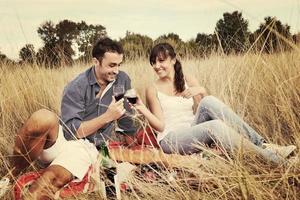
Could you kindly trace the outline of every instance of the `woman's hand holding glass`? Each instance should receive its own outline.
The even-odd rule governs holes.
[[[146,107],[142,101],[139,95],[138,95],[134,89],[131,89],[126,92],[125,97],[128,101],[131,107],[135,109],[134,110],[138,111],[137,112],[142,114],[144,110],[145,108],[146,110]]]
[[[204,97],[206,95],[206,91],[205,88],[198,86],[193,86],[195,87],[190,87],[184,90],[181,94],[181,96],[185,98],[189,98],[193,97],[197,95],[201,95],[201,97]]]
[[[134,107],[138,112],[139,113],[143,114],[144,112],[147,108],[146,107],[139,96],[137,95],[138,98],[137,99],[136,104],[133,104]]]

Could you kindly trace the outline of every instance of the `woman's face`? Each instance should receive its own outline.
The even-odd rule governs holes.
[[[166,77],[167,76],[171,74],[169,73],[174,73],[174,64],[176,63],[176,59],[175,58],[173,59],[169,56],[168,56],[165,58],[161,56],[160,56],[156,58],[156,61],[152,66],[155,72],[159,77],[160,78]]]

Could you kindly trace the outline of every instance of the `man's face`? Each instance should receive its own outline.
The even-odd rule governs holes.
[[[116,76],[119,72],[119,68],[123,60],[123,54],[119,54],[115,52],[106,52],[101,60],[94,59],[96,70],[96,75],[99,80],[99,81],[108,83],[114,81],[116,78]]]

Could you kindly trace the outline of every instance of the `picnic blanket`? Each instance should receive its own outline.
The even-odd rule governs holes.
[[[154,135],[151,129],[146,129],[146,131],[141,131],[136,135],[140,145],[130,146],[123,146],[123,144],[119,142],[113,141],[109,143],[108,147],[109,155],[110,159],[114,161],[131,163],[138,164],[142,164],[159,163],[167,167],[175,167],[184,165],[188,165],[190,162],[190,158],[187,156],[175,154],[167,154],[163,153],[161,149],[157,148],[158,146]],[[55,199],[68,197],[75,196],[79,194],[97,191],[100,191],[101,195],[106,196],[104,182],[100,180],[100,162],[98,162],[94,165],[89,167],[88,171],[84,177],[82,181],[73,180],[65,186],[55,193]],[[31,184],[40,177],[43,172],[43,170],[35,172],[29,172],[19,177],[15,183],[13,191],[15,200],[22,200],[24,194],[28,189]],[[115,181],[116,192],[120,194],[120,190],[126,188],[122,181],[124,178],[119,178],[119,180]],[[130,167],[121,166],[124,168],[120,170]],[[117,195],[117,199],[119,199],[118,194]],[[131,170],[134,168],[132,166]]]
[[[82,181],[74,180],[69,183],[61,189],[55,193],[55,199],[68,197],[75,196],[79,194],[97,191],[97,190],[101,190],[102,195],[106,195],[105,192],[105,187],[104,183],[100,181],[99,170],[101,163],[98,163],[89,167],[88,171],[84,177]],[[146,141],[142,145],[138,145],[127,147],[122,146],[122,143],[114,141],[110,142],[108,146],[109,154],[113,153],[114,157],[110,157],[115,161],[125,161],[124,157],[120,158],[116,156],[116,152],[127,149],[135,152],[136,153],[143,154],[143,152],[147,152],[149,148],[153,149],[153,142],[150,141],[151,139],[145,138],[143,134],[140,133],[138,137],[140,141]],[[43,170],[38,171],[30,172],[24,174],[17,179],[14,185],[13,190],[14,200],[22,200],[24,195],[28,190],[29,186],[43,174]],[[120,183],[120,189],[124,189],[125,186]],[[104,162],[106,158],[103,158],[101,162]],[[120,177],[121,182],[124,178]],[[131,158],[133,153],[130,153]],[[152,141],[154,139],[152,135]],[[124,155],[122,154],[117,154],[118,155]],[[147,144],[152,146],[145,145]]]

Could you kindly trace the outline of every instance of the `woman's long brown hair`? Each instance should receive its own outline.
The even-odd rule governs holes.
[[[151,65],[155,64],[157,58],[160,58],[164,60],[169,56],[173,59],[176,58],[176,61],[174,67],[175,72],[174,81],[174,86],[177,93],[180,93],[184,91],[185,89],[185,84],[184,77],[182,69],[182,66],[180,62],[176,57],[176,54],[173,47],[168,43],[159,43],[152,48],[149,59]]]

